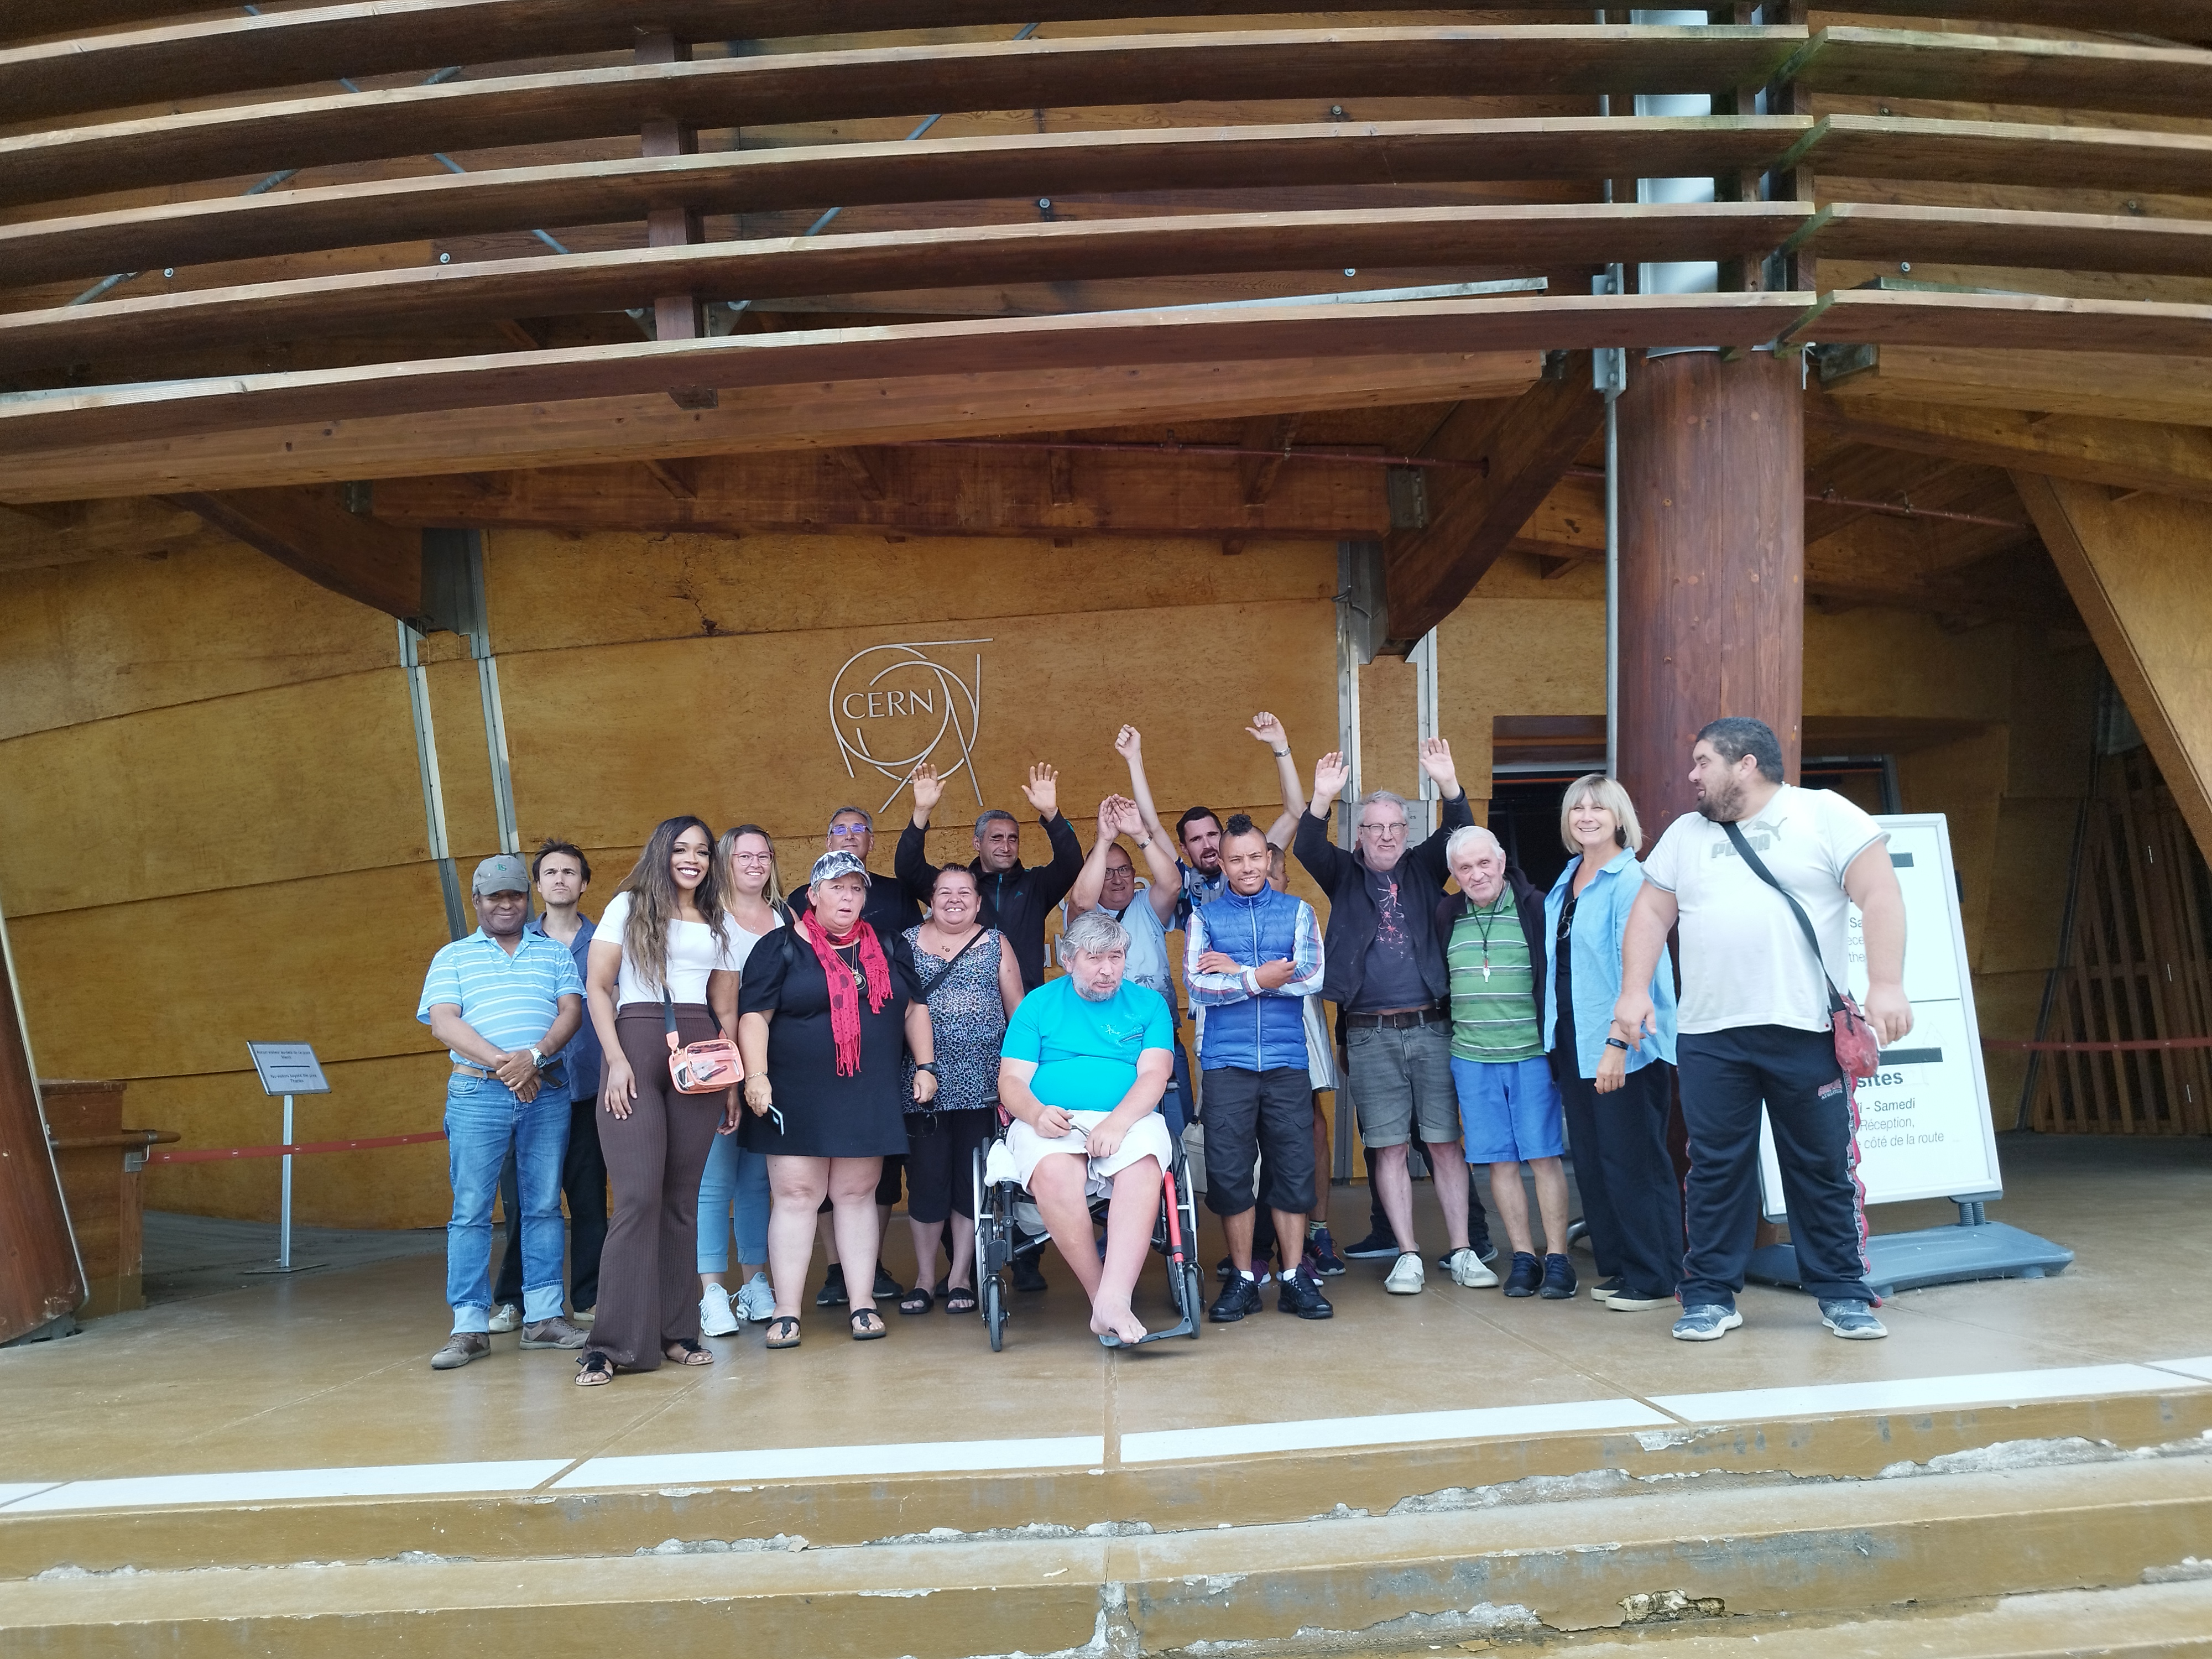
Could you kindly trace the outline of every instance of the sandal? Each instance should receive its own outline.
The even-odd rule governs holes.
[[[574,1381],[578,1386],[589,1387],[603,1386],[611,1382],[615,1376],[615,1367],[610,1357],[601,1351],[591,1350],[579,1362],[579,1370]]]
[[[793,1348],[800,1345],[800,1322],[797,1317],[785,1316],[774,1317],[769,1323],[765,1346],[770,1350]]]
[[[664,1345],[664,1356],[669,1362],[689,1367],[711,1364],[715,1362],[713,1353],[695,1340],[683,1339]]]
[[[903,1316],[921,1316],[930,1312],[934,1304],[934,1296],[928,1287],[918,1284],[897,1304],[899,1312]]]
[[[879,1340],[887,1335],[887,1328],[874,1309],[863,1309],[854,1311],[849,1317],[853,1340],[859,1341]]]
[[[947,1291],[945,1300],[945,1310],[949,1315],[957,1316],[975,1313],[980,1304],[975,1290],[969,1286],[954,1286]]]

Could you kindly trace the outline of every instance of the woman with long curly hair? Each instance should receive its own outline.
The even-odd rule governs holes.
[[[665,1036],[670,1008],[681,1043],[734,1036],[739,935],[726,912],[709,828],[695,816],[663,820],[607,906],[588,955],[587,1002],[605,1054],[599,1134],[612,1188],[614,1213],[603,1252],[599,1310],[576,1381],[586,1387],[609,1383],[617,1370],[651,1370],[665,1360],[685,1365],[711,1364],[714,1357],[700,1341],[699,1305],[695,1291],[698,1194],[702,1172],[715,1132],[732,1125],[737,1094],[685,1095],[672,1086]],[[727,1019],[717,1019],[710,1004],[710,980],[726,975]]]

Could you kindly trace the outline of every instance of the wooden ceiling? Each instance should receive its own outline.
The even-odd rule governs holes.
[[[1820,346],[1808,403],[1808,591],[1823,605],[1905,605],[1967,622],[2070,614],[2009,476],[2024,471],[2193,495],[2212,489],[2212,28],[2198,0],[1865,0],[1843,9],[1727,5],[1706,28],[1644,27],[1549,0],[1510,8],[1205,0],[411,0],[195,9],[170,0],[75,0],[64,36],[43,0],[0,0],[0,568],[198,545],[216,528],[266,547],[336,526],[365,601],[404,610],[410,536],[429,524],[1045,533],[1382,538],[1408,627],[1440,617],[1500,557],[1572,580],[1592,553],[1593,348]],[[1641,265],[1717,263],[1720,293],[1635,293]],[[1383,457],[1419,463],[1423,514],[1392,516]],[[1640,202],[1638,177],[1713,179],[1711,203]],[[1634,94],[1710,94],[1710,116],[1635,115]],[[1243,454],[1128,452],[1168,435]],[[1591,277],[1619,264],[1632,291],[1594,297]]]

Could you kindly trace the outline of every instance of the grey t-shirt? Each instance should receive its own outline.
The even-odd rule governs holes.
[[[1376,907],[1377,924],[1375,938],[1366,951],[1362,986],[1350,1010],[1358,1012],[1425,1007],[1436,1001],[1421,973],[1412,940],[1399,872],[1382,872],[1370,869],[1363,872],[1370,896]]]

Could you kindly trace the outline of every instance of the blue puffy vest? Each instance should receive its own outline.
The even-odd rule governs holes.
[[[1200,1069],[1234,1068],[1254,1071],[1308,1067],[1302,998],[1265,994],[1238,1004],[1209,1006],[1205,1010],[1200,1054]],[[1268,886],[1249,898],[1227,889],[1201,908],[1208,947],[1222,951],[1242,966],[1256,967],[1268,961],[1296,959],[1297,917],[1304,902]]]

